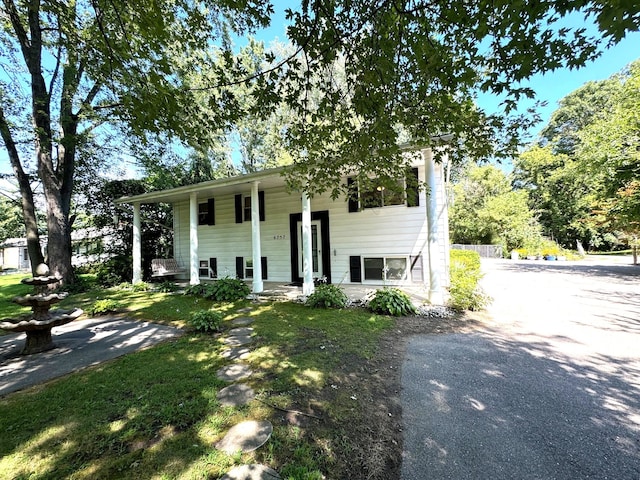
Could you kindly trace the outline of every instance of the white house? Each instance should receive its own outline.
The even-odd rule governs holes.
[[[230,276],[251,280],[254,293],[262,292],[265,281],[285,283],[298,282],[303,286],[303,293],[308,294],[314,290],[314,280],[323,278],[331,283],[375,285],[426,285],[431,303],[443,303],[443,287],[448,285],[449,240],[446,196],[442,164],[435,162],[430,149],[424,149],[411,172],[427,185],[427,191],[407,188],[405,195],[385,195],[384,188],[366,192],[359,189],[358,198],[332,200],[327,194],[310,198],[303,192],[288,193],[280,168],[118,199],[117,204],[133,204],[134,210],[133,283],[141,280],[140,204],[161,202],[173,204],[174,217],[174,258],[192,285],[206,279]],[[357,189],[353,179],[347,177],[342,180]]]
[[[0,246],[0,270],[13,270],[26,271],[31,268],[28,252],[26,238],[7,238]]]

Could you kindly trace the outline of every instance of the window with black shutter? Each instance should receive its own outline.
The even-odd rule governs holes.
[[[235,197],[235,223],[251,222],[251,214],[252,208],[251,195],[236,194]],[[266,216],[265,211],[265,196],[264,191],[258,191],[259,213],[259,217],[260,221],[265,221]]]

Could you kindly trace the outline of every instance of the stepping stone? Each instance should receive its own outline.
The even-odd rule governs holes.
[[[237,364],[229,365],[221,368],[216,372],[217,378],[221,380],[230,382],[240,380],[249,377],[253,373],[247,364]]]
[[[254,451],[265,443],[270,437],[274,428],[271,423],[267,421],[254,421],[250,420],[239,423],[230,429],[223,439],[215,444],[215,448],[231,455],[239,451],[243,453]]]
[[[252,324],[255,320],[253,318],[247,317],[237,317],[231,321],[231,324],[235,326],[244,326]]]
[[[245,307],[237,310],[237,313],[248,313],[252,311],[254,309],[251,307]]]
[[[244,405],[251,401],[255,396],[254,390],[245,384],[234,384],[220,390],[217,395],[218,400],[222,406],[228,406],[235,407]]]
[[[252,343],[253,342],[253,338],[249,336],[245,335],[243,336],[231,336],[224,339],[223,338],[223,342],[225,345],[234,346],[240,346]]]
[[[251,351],[245,347],[232,347],[221,352],[221,357],[232,360],[241,359],[246,359]]]
[[[243,465],[237,466],[232,469],[219,480],[277,480],[281,479],[280,475],[274,470],[266,466],[258,464],[251,464],[247,465]]]
[[[229,336],[248,336],[253,334],[255,330],[251,327],[239,327],[229,330],[227,334]]]

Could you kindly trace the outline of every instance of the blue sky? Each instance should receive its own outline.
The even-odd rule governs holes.
[[[537,100],[546,101],[547,106],[539,110],[543,121],[535,130],[530,132],[533,136],[543,126],[557,106],[560,99],[589,81],[602,80],[619,71],[634,60],[640,58],[640,31],[630,34],[617,45],[604,51],[600,58],[577,70],[562,69],[542,75],[535,76],[527,84],[537,92]],[[288,6],[276,1],[275,13],[270,27],[259,32],[257,38],[268,44],[274,40],[286,41],[286,23],[284,9]],[[484,95],[479,100],[479,105],[490,113],[497,108],[498,100],[494,97]],[[0,151],[0,173],[11,173],[11,168],[5,151],[3,147]],[[523,101],[524,107],[529,106],[530,102]]]

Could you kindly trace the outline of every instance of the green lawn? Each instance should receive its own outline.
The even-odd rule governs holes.
[[[32,287],[20,283],[21,280],[30,276],[31,275],[23,273],[21,274],[0,275],[0,319],[14,316],[31,311],[28,307],[23,307],[11,302],[11,299],[17,296],[21,296],[32,292]]]
[[[279,471],[284,479],[344,478],[352,463],[353,441],[347,433],[354,422],[366,422],[350,389],[335,387],[348,381],[349,370],[375,354],[380,335],[393,325],[393,320],[361,310],[313,310],[298,304],[275,303],[256,306],[252,312],[257,340],[247,361],[256,374],[248,381],[260,398],[241,408],[221,408],[216,399],[216,392],[227,384],[215,378],[216,370],[229,362],[219,356],[224,347],[219,337],[188,331],[180,338],[59,379],[46,385],[8,395],[0,400],[0,478],[25,479],[114,479],[218,478],[232,466],[241,463],[264,463]],[[87,308],[96,298],[114,298],[127,307],[127,316],[181,326],[193,309],[213,308],[224,312],[229,321],[237,309],[247,303],[216,305],[202,299],[176,294],[97,289],[88,293],[70,296],[63,304]],[[231,426],[245,419],[270,419],[275,430],[270,441],[256,452],[229,456],[211,447]],[[322,420],[303,416],[304,423],[298,425],[285,419],[285,413],[272,407],[311,412]],[[3,287],[0,296],[15,295],[17,290]]]

